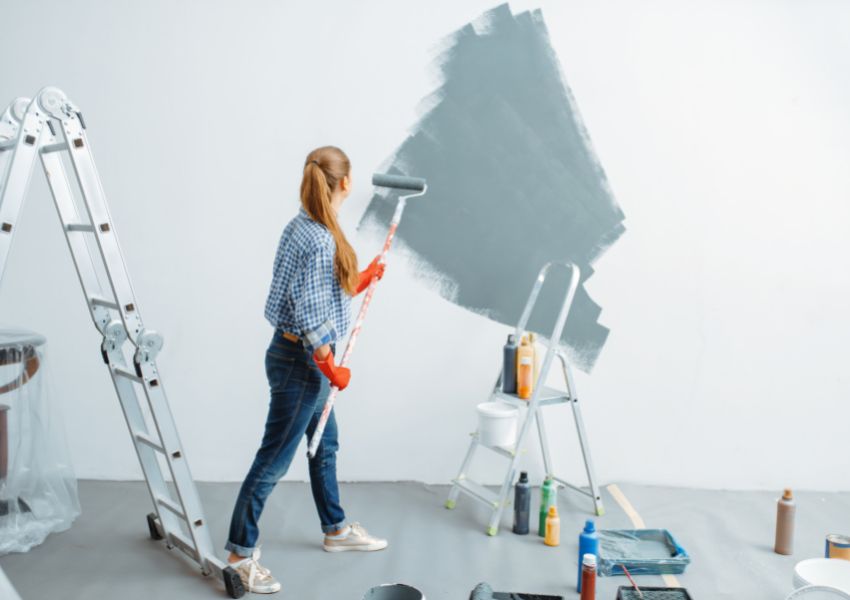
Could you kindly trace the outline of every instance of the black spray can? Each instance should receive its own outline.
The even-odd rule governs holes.
[[[529,523],[531,492],[527,472],[523,471],[520,475],[520,479],[515,486],[514,511],[514,518],[513,533],[524,535],[529,533]]]
[[[516,336],[509,333],[507,342],[504,347],[503,354],[502,387],[502,391],[506,393],[511,393],[515,394],[517,391],[517,376],[516,365],[517,347]]]

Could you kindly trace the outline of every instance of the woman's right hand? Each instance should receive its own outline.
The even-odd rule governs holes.
[[[320,370],[328,379],[332,385],[336,387],[341,391],[347,387],[350,381],[351,373],[349,368],[335,365],[332,351],[328,347],[326,353],[321,351],[327,347],[323,346],[313,354],[313,359]],[[324,354],[324,358],[320,358],[320,354]]]

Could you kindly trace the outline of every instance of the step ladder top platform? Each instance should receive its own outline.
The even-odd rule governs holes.
[[[542,406],[569,402],[570,398],[567,392],[562,390],[558,390],[544,385],[538,392],[538,397],[537,402],[538,406]],[[492,395],[492,399],[497,400],[504,401],[515,406],[528,406],[532,399],[523,399],[512,393],[506,393],[495,389]]]

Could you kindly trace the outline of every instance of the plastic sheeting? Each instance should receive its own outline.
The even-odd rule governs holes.
[[[624,574],[623,566],[624,564],[631,574],[682,574],[690,561],[688,554],[675,540],[668,530],[660,529],[637,529],[635,530],[600,530],[598,534],[599,540],[599,557],[598,573],[607,576]]]
[[[49,402],[47,379],[45,338],[35,333],[23,330],[0,328],[0,555],[12,552],[25,552],[44,541],[49,534],[67,529],[80,512],[76,480],[71,466],[59,407]]]

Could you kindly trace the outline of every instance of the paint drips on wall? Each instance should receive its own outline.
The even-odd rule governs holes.
[[[610,332],[598,322],[601,309],[589,296],[583,285],[593,273],[592,264],[624,232],[624,215],[613,197],[562,73],[540,10],[513,14],[507,3],[490,10],[449,37],[446,49],[437,59],[443,83],[425,102],[430,108],[390,160],[387,171],[426,177],[430,188],[426,197],[409,202],[397,235],[427,267],[421,275],[432,283],[437,278],[439,292],[450,301],[501,323],[515,326],[539,269],[548,261],[568,259],[580,266],[582,277],[562,340],[577,367],[590,371]],[[553,272],[542,292],[529,326],[544,335],[550,334],[563,297],[567,274]],[[360,223],[387,226],[397,199],[395,194],[373,196]]]

